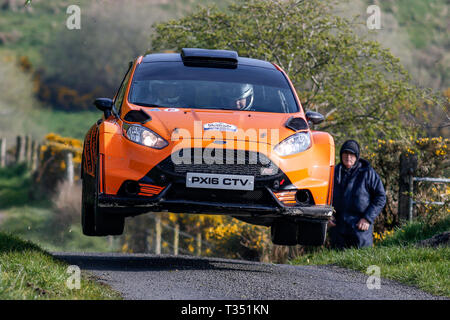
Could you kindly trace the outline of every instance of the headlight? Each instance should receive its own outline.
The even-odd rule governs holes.
[[[278,153],[281,156],[286,156],[301,152],[306,150],[311,146],[311,141],[309,133],[305,132],[301,132],[293,135],[287,138],[275,146],[274,151]]]
[[[124,124],[123,127],[125,136],[130,140],[136,143],[153,148],[157,149],[161,149],[167,146],[168,142],[157,134],[149,129],[139,125],[134,125]]]

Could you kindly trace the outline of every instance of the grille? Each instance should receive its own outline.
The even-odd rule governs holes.
[[[182,149],[166,159],[159,165],[162,170],[185,176],[187,172],[209,173],[222,174],[251,175],[257,178],[271,177],[280,173],[278,168],[268,157],[261,153],[249,151],[225,149]]]

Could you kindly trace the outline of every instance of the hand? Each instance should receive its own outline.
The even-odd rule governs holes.
[[[361,218],[357,224],[356,225],[359,230],[363,231],[367,231],[369,229],[370,225],[370,224],[365,218]]]
[[[329,220],[328,223],[328,228],[335,227],[336,225],[336,224],[335,220]]]

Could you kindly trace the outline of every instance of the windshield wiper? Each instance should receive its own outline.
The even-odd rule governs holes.
[[[156,104],[152,104],[141,102],[130,102],[133,104],[146,107],[162,108],[166,108],[165,106],[161,106]]]

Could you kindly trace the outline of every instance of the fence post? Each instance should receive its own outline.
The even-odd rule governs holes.
[[[155,253],[157,254],[161,254],[161,218],[159,214],[157,214],[155,215],[156,231],[156,238]]]
[[[74,174],[73,157],[72,152],[68,151],[67,150],[65,154],[66,170],[66,178],[70,185],[73,185],[74,181]]]
[[[2,168],[6,166],[6,138],[0,138],[0,168]]]
[[[43,144],[42,143],[38,143],[36,149],[36,160],[35,167],[36,165],[36,170],[39,169],[41,162],[41,157],[43,157],[43,153],[41,149],[42,149]]]
[[[36,141],[34,140],[32,141],[31,152],[31,163],[30,167],[33,173],[37,168],[38,154],[38,145]]]
[[[17,136],[16,151],[15,159],[16,163],[17,164],[22,162],[23,160],[24,152],[23,148],[24,149],[23,137],[21,136]]]
[[[27,166],[30,166],[31,158],[31,137],[30,135],[26,135],[25,137],[24,154],[24,161],[26,162]]]
[[[413,189],[413,177],[417,167],[417,156],[413,154],[405,153],[400,155],[399,176],[399,180],[398,213],[399,220],[404,221],[412,219],[412,213],[413,209],[412,202],[413,201],[411,193]]]
[[[175,224],[174,235],[174,255],[178,255],[179,247],[179,236],[180,226],[177,222],[177,224]]]
[[[201,256],[202,237],[202,236],[200,232],[198,232],[196,238],[197,242],[196,249],[196,254],[197,256]]]

